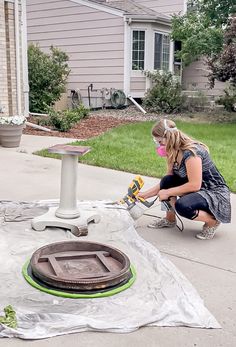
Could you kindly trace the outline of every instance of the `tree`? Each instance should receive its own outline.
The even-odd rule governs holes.
[[[182,42],[181,51],[178,52],[178,56],[182,59],[183,64],[187,65],[203,55],[209,58],[213,55],[219,54],[222,49],[224,32],[225,28],[229,21],[229,19],[236,11],[235,0],[190,0],[188,3],[188,12],[182,16],[173,15],[172,24],[172,39]]]
[[[212,87],[214,84],[216,79],[223,82],[229,81],[230,85],[224,91],[224,95],[219,98],[218,103],[224,106],[226,110],[231,112],[236,110],[236,17],[232,17],[224,33],[224,41],[223,48],[220,54],[212,57],[208,62],[211,72],[209,78]]]
[[[236,88],[236,17],[231,18],[227,27],[224,34],[224,42],[222,50],[219,54],[214,56],[209,60],[208,64],[211,70],[211,73],[209,77],[212,86],[214,86],[215,79],[223,82],[228,81],[231,83],[234,88]]]
[[[28,62],[29,84],[29,104],[31,112],[47,112],[48,107],[53,105],[56,101],[60,99],[61,94],[65,91],[66,82],[70,71],[67,61],[68,61],[68,56],[64,52],[57,48],[51,46],[49,54],[42,52],[38,45],[30,44],[28,48]]]

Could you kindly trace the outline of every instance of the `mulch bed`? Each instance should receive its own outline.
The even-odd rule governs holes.
[[[24,134],[43,136],[50,136],[63,137],[81,139],[86,139],[100,135],[109,130],[113,128],[123,124],[134,123],[136,120],[129,120],[119,119],[112,117],[92,116],[94,117],[88,117],[83,119],[67,132],[63,132],[55,131],[50,132],[38,130],[34,128],[27,125],[23,131]],[[28,118],[28,122],[32,123],[37,124],[37,118],[32,116]]]

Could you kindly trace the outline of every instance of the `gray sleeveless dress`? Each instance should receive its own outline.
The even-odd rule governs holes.
[[[219,172],[215,165],[211,159],[209,154],[203,146],[196,144],[196,155],[202,159],[202,185],[200,191],[196,192],[199,194],[208,202],[209,209],[215,218],[219,221],[223,223],[230,223],[231,219],[231,213],[230,192],[228,187],[223,177]],[[187,178],[186,162],[189,158],[193,156],[192,152],[188,150],[183,151],[183,157],[181,162],[179,166],[174,165],[173,169],[173,173],[177,175],[182,178]]]

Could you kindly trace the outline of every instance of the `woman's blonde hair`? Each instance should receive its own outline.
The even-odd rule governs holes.
[[[190,137],[181,131],[177,128],[175,122],[166,119],[162,119],[162,120],[156,123],[152,129],[152,137],[161,137],[166,139],[166,148],[168,164],[173,164],[176,159],[179,150],[190,150],[196,156],[196,144],[200,144],[209,152],[208,148],[205,144],[198,141]]]

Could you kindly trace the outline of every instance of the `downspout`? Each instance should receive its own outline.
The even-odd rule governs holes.
[[[14,8],[15,30],[15,39],[16,59],[16,87],[17,107],[17,114],[20,115],[22,114],[21,93],[21,78],[20,59],[20,47],[19,32],[20,34],[19,25],[19,5],[18,0],[15,0]]]
[[[124,18],[124,82],[123,87],[126,98],[130,92],[130,73],[131,57],[130,50],[131,52],[130,33],[131,32],[130,30],[131,18],[127,19],[128,18]]]
[[[28,71],[28,65],[27,44],[27,29],[26,8],[26,0],[21,0],[21,15],[22,13],[21,22],[21,32],[22,52],[22,60],[23,80],[23,84],[24,104],[24,108],[23,113],[24,111],[24,116],[29,116],[29,92]]]

